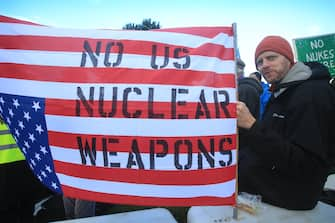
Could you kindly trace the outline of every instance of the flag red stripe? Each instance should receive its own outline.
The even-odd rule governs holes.
[[[234,74],[217,74],[213,72],[200,71],[164,69],[157,72],[157,70],[138,69],[116,68],[97,68],[65,67],[43,66],[5,63],[0,63],[0,77],[14,78],[32,80],[62,82],[87,83],[135,83],[139,84],[143,83],[150,84],[179,85],[200,86],[208,86],[220,88],[228,87],[235,88],[236,83]]]
[[[0,22],[5,23],[16,23],[30,25],[35,25],[42,26],[39,24],[23,20],[16,19],[11,17],[8,17],[0,15]]]
[[[206,37],[211,38],[213,38],[220,33],[224,33],[228,35],[229,36],[233,36],[233,29],[230,27],[190,27],[186,28],[180,27],[182,28],[173,28],[157,29],[154,31],[167,32],[173,32],[180,33],[189,34]]]
[[[83,199],[94,200],[102,202],[111,203],[124,204],[146,206],[204,206],[231,205],[236,205],[236,199],[235,194],[224,198],[220,197],[216,197],[206,196],[190,198],[171,198],[149,197],[132,196],[124,195],[110,194],[94,192],[82,190],[74,188],[64,185],[61,186],[66,196],[73,197],[77,197]]]
[[[170,28],[158,29],[150,30],[152,33],[152,31],[159,32],[171,32],[189,34],[206,37],[210,38],[214,37],[220,33],[224,33],[230,36],[233,36],[233,29],[230,27],[190,27],[182,28],[184,27],[180,27],[178,28]],[[13,18],[0,15],[0,22],[7,23],[17,23],[31,25],[36,25],[41,26],[41,24],[39,24],[23,20],[21,20]]]
[[[236,171],[236,165],[228,166],[230,167],[210,169],[179,171],[177,170],[172,171],[162,170],[159,171],[155,170],[123,169],[124,168],[110,168],[89,166],[67,163],[58,161],[54,161],[56,172],[62,174],[88,179],[99,180],[103,180],[117,182],[121,182],[141,184],[166,185],[204,185],[221,183],[235,179]]]
[[[169,56],[171,59],[174,55],[174,49],[179,48],[185,49],[189,52],[188,55],[196,55],[212,57],[216,57],[225,60],[233,60],[234,56],[234,52],[233,48],[226,48],[220,45],[209,43],[204,44],[196,48],[192,48],[181,46],[161,43],[155,42],[143,41],[123,40],[101,39],[78,38],[60,37],[25,36],[0,36],[0,45],[5,49],[37,50],[46,51],[78,52],[86,52],[84,48],[84,41],[87,40],[93,52],[95,52],[97,42],[101,42],[101,53],[105,53],[107,45],[112,42],[115,45],[111,47],[111,53],[118,53],[119,50],[115,43],[122,43],[124,47],[122,52],[125,54],[152,55],[152,46],[156,44],[157,50],[157,56],[164,56],[165,52],[165,47],[170,47]]]
[[[121,118],[130,118],[122,112],[125,105],[128,112],[132,114],[138,111],[142,112],[138,118],[154,118],[154,114],[161,119],[176,119],[180,114],[187,115],[187,119],[204,119],[227,118],[236,118],[236,103],[228,103],[223,109],[219,103],[205,103],[209,111],[209,116],[204,115],[197,115],[197,110],[204,112],[203,104],[195,102],[188,102],[183,105],[178,105],[174,113],[171,108],[172,104],[171,102],[154,102],[150,105],[148,101],[127,101],[126,106],[120,97],[114,104],[111,100],[106,100],[99,102],[99,98],[95,98],[93,102],[89,102],[89,95],[86,96],[87,103],[93,111],[89,114],[82,102],[78,100],[50,99],[46,99],[46,103],[45,114],[55,115],[89,117],[98,117]],[[112,96],[112,90],[103,93],[106,95]],[[196,109],[200,105],[202,109]],[[176,118],[171,114],[175,113]],[[78,101],[80,105],[76,105]],[[149,106],[153,107],[149,110]],[[115,108],[115,112],[111,110]]]
[[[181,139],[184,140],[189,140],[194,146],[195,144],[194,152],[198,152],[197,146],[200,141],[206,147],[207,151],[210,151],[210,141],[213,140],[214,142],[214,152],[219,152],[219,143],[222,139],[224,151],[236,149],[236,135],[209,136],[193,137],[157,137],[149,136],[151,137],[128,136],[114,136],[90,135],[65,133],[50,131],[48,131],[49,141],[50,145],[72,149],[79,150],[78,146],[77,139],[81,139],[85,143],[86,141],[92,145],[92,139],[96,140],[96,151],[102,151],[103,145],[103,139],[111,138],[120,140],[112,145],[110,143],[107,148],[109,147],[113,147],[112,151],[119,152],[129,152],[130,150],[132,141],[136,140],[140,153],[150,153],[150,140],[155,143],[155,153],[162,153],[162,145],[157,144],[158,140],[164,141],[168,144],[168,148],[170,148],[167,153],[172,155],[174,152],[173,148],[176,141]],[[182,153],[186,153],[186,151],[179,151]]]

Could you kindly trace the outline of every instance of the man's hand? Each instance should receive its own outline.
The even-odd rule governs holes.
[[[248,108],[245,104],[246,103],[240,102],[242,101],[237,101],[237,123],[238,127],[248,129],[250,129],[252,126],[256,121],[257,120],[253,117]]]

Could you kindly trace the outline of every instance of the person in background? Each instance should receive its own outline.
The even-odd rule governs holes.
[[[236,64],[237,80],[238,80],[242,78],[244,78],[244,73],[245,63],[240,58],[236,58]]]
[[[52,195],[52,192],[41,184],[34,175],[27,163],[23,154],[18,147],[6,124],[2,121],[0,116],[0,192],[0,214],[1,222],[26,223],[30,223],[34,222],[34,212],[35,204],[42,199]]]
[[[252,114],[255,117],[259,117],[260,113],[260,97],[263,91],[260,82],[259,82],[253,78],[248,77],[244,77],[244,69],[245,65],[243,61],[239,58],[237,61],[237,67],[238,95],[238,99],[246,104],[249,110]]]
[[[260,73],[257,71],[252,73],[248,76],[255,79],[261,84],[262,88],[262,93],[260,96],[260,102],[259,119],[261,120],[263,116],[266,106],[271,96],[270,88],[269,84],[262,81],[262,77]]]
[[[238,179],[239,191],[261,195],[263,201],[283,208],[295,210],[307,210],[315,207],[320,197],[331,166],[334,164],[335,150],[335,88],[329,84],[330,76],[328,69],[322,64],[315,62],[307,63],[295,62],[292,49],[288,41],[279,36],[268,36],[263,39],[256,48],[255,55],[256,68],[263,76],[267,82],[271,84],[272,96],[269,102],[262,121],[258,121],[250,112],[245,103],[237,101],[237,125],[244,130],[240,137]]]

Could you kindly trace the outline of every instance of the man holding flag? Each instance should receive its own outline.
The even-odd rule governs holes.
[[[272,96],[266,109],[262,121],[256,121],[256,117],[253,117],[243,102],[237,102],[238,126],[245,130],[241,136],[239,168],[239,191],[243,191],[261,195],[264,201],[280,207],[296,210],[307,210],[315,207],[319,199],[330,169],[335,160],[334,128],[335,124],[335,88],[329,84],[330,75],[326,67],[316,62],[310,63],[294,62],[293,52],[288,41],[278,36],[268,36],[261,41],[256,49],[255,56],[256,67],[271,85],[272,91]]]

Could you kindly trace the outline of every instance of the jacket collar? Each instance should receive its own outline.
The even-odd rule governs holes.
[[[301,62],[296,62],[282,80],[277,84],[275,84],[272,88],[274,97],[277,97],[285,91],[289,86],[298,84],[308,79],[312,76],[312,71],[310,67]]]

